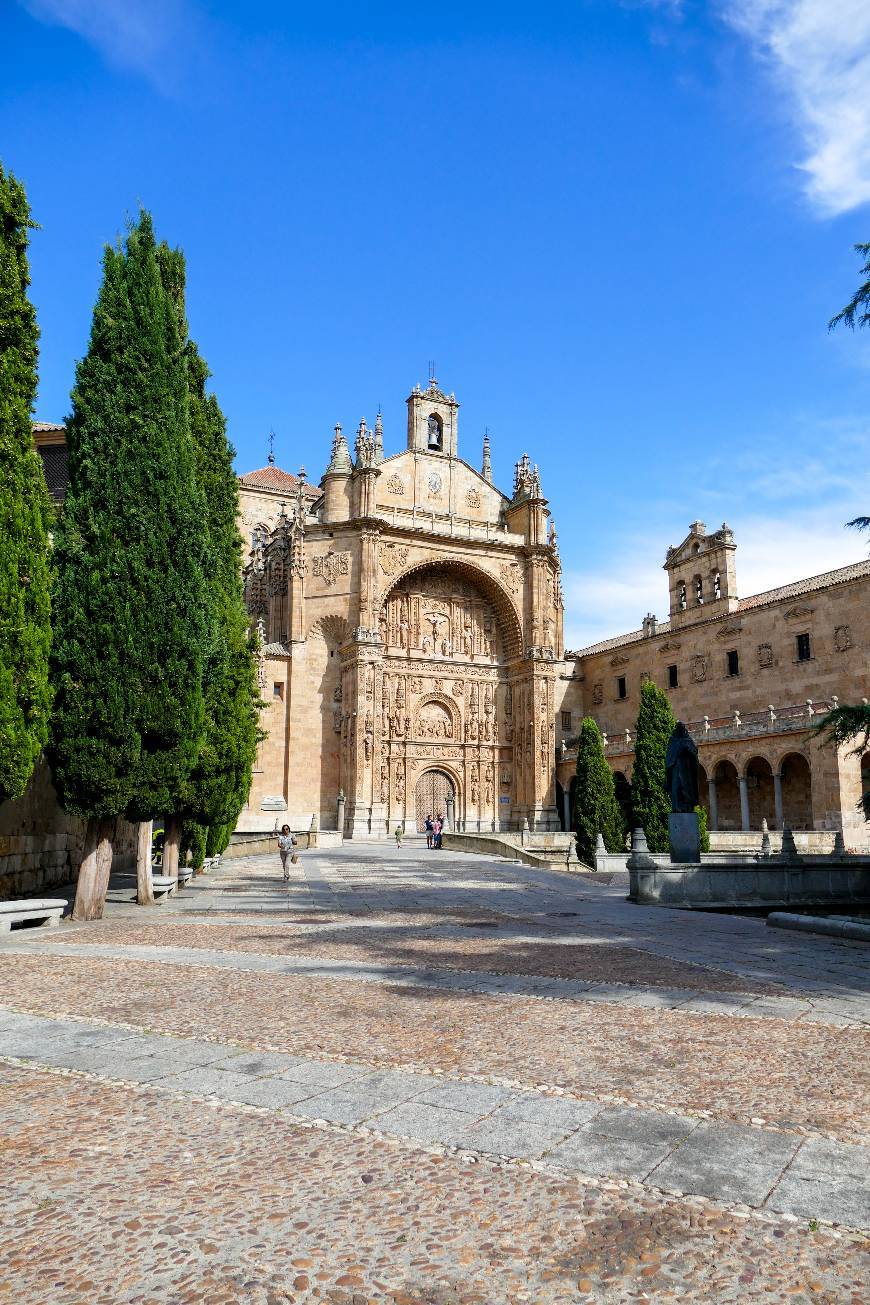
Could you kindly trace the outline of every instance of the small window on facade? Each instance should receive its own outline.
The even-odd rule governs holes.
[[[714,577],[713,584],[714,598],[718,600],[721,598],[721,576],[719,572],[716,572]]]
[[[805,661],[811,659],[811,650],[810,637],[809,633],[801,633],[796,636],[797,656],[797,661]]]
[[[687,592],[685,582],[680,582],[678,589],[678,605],[681,610],[685,610],[687,606]]]
[[[703,593],[703,581],[701,577],[697,576],[694,581],[695,591],[695,600],[698,605],[703,605],[704,600]]]
[[[727,651],[727,674],[732,677],[739,675],[739,656],[736,650]]]
[[[626,677],[618,677],[617,682],[617,695],[619,699],[625,699],[627,696],[627,688]]]
[[[284,696],[284,682],[275,681],[273,685],[273,696],[279,699],[283,700]]]
[[[668,667],[668,684],[669,688],[673,689],[678,687],[678,668],[675,664]]]
[[[562,729],[566,731],[570,731],[572,726],[572,715],[570,711],[561,711],[561,719]]]

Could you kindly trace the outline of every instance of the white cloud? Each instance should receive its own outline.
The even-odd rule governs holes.
[[[18,0],[32,17],[47,25],[60,26],[74,32],[96,48],[111,65],[139,72],[164,90],[174,79],[178,56],[193,15],[184,0]]]
[[[766,62],[791,103],[797,125],[809,151],[799,166],[806,174],[806,190],[819,211],[834,216],[870,201],[870,3],[866,0],[718,0],[728,23],[748,40],[755,52]]]

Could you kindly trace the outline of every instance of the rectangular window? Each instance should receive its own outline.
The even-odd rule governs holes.
[[[617,682],[617,697],[624,700],[627,696],[627,689],[626,678],[624,677],[618,677]]]
[[[565,731],[570,731],[572,726],[572,715],[570,711],[561,711],[561,719],[562,729]]]
[[[279,699],[283,700],[284,696],[284,682],[276,682],[273,683],[273,696]]]
[[[797,656],[797,661],[805,661],[811,659],[811,652],[810,637],[809,633],[801,633],[796,636]]]
[[[678,669],[676,665],[672,665],[668,667],[668,687],[674,689],[678,687]]]
[[[733,677],[739,675],[739,658],[737,650],[731,650],[727,652],[727,675]]]

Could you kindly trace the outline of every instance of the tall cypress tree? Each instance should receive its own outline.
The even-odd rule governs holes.
[[[616,799],[614,776],[605,759],[601,734],[595,720],[587,716],[582,720],[578,741],[574,819],[578,858],[587,865],[594,866],[597,835],[601,834],[608,852],[619,852],[624,846],[625,832],[622,814]]]
[[[198,760],[183,796],[182,810],[187,824],[234,827],[249,793],[256,749],[259,738],[259,699],[254,652],[242,592],[242,541],[237,524],[239,504],[238,482],[233,467],[234,451],[226,436],[226,421],[215,396],[205,390],[210,372],[194,341],[188,337],[185,309],[185,269],[183,257],[163,244],[159,250],[165,283],[175,299],[181,330],[186,339],[185,353],[191,430],[194,448],[196,477],[204,501],[207,550],[208,643],[204,669],[205,729]]]
[[[33,445],[31,419],[37,384],[38,330],[33,306],[29,302],[28,230],[33,227],[24,187],[0,165],[0,802],[22,795],[47,739],[51,696],[47,666],[51,641],[48,545],[51,510],[39,456]]]
[[[632,776],[632,804],[636,823],[645,830],[649,851],[665,854],[669,849],[668,821],[671,805],[666,782],[665,755],[675,720],[667,695],[650,680],[641,685],[641,699],[636,731],[635,758]]]
[[[111,865],[111,846],[117,816],[141,821],[176,810],[199,754],[204,722],[202,674],[206,644],[204,503],[196,480],[189,422],[187,370],[175,302],[164,283],[150,216],[143,212],[121,247],[107,248],[88,350],[77,369],[72,415],[68,423],[69,483],[58,544],[53,667],[57,695],[51,754],[59,795],[66,809],[88,818],[86,846],[78,881],[74,919],[100,918]]]

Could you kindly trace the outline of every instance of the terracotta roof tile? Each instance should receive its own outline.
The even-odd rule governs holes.
[[[296,492],[299,484],[298,477],[272,464],[239,477],[240,484],[252,488],[259,488],[272,490],[288,494]],[[320,498],[321,492],[318,486],[305,483],[304,494],[309,498]]]
[[[31,423],[33,432],[64,431],[66,426],[62,423],[39,421],[35,421]]]

